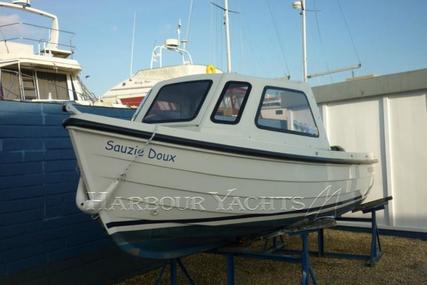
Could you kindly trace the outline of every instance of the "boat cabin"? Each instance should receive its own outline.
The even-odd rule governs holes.
[[[12,3],[0,2],[0,7],[12,12],[17,10],[29,14],[46,17],[51,20],[51,26],[42,26],[34,23],[14,22],[6,22],[0,25],[0,32],[2,36],[0,43],[0,100],[35,101],[77,101],[84,104],[92,104],[95,98],[87,89],[79,78],[82,66],[73,58],[74,48],[72,41],[74,33],[59,29],[57,16],[34,8],[23,2]],[[62,36],[61,42],[59,38],[60,32]]]
[[[46,67],[40,66],[37,68],[20,61],[0,68],[0,78],[1,84],[0,99],[5,100],[34,101],[78,101],[79,97],[77,93],[76,82],[76,76],[69,70],[58,71],[50,70]]]
[[[192,130],[208,135],[217,136],[225,135],[229,137],[244,138],[254,141],[268,141],[308,147],[314,147],[322,149],[330,149],[318,108],[309,86],[305,83],[280,79],[265,79],[234,74],[205,74],[183,77],[166,81],[156,85],[140,106],[133,118],[134,121],[150,124],[159,124],[170,127]]]

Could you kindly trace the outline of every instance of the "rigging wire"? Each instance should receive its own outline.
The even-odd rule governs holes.
[[[244,57],[243,40],[242,33],[243,27],[240,13],[239,12],[236,16],[236,21],[238,29],[238,48],[239,50],[237,64],[237,70],[244,70],[244,63],[243,59]],[[241,7],[240,2],[237,2],[238,8],[237,6],[238,11],[241,11]]]
[[[319,41],[321,52],[325,56],[325,51],[323,43],[323,38],[321,33],[319,21],[318,16],[319,9],[318,11],[317,7],[316,0],[313,0],[313,10],[315,18],[316,28],[319,40]],[[330,66],[326,56],[323,57],[324,62],[326,66],[326,70],[329,72],[331,71]],[[331,82],[332,83],[334,79],[332,74],[328,74],[330,75],[328,76]]]
[[[222,44],[222,33],[223,35],[222,28],[223,24],[222,19],[222,14],[220,14],[220,10],[216,9],[212,6],[211,7],[214,21],[215,33],[215,37],[214,35],[215,40],[214,61],[215,63],[223,69],[223,64],[222,53],[223,49]]]
[[[194,1],[192,0],[190,0],[189,10],[188,14],[187,23],[186,35],[185,39],[188,45],[191,29],[191,22],[192,18],[193,8]]]
[[[253,45],[253,37],[247,35],[248,29],[248,24],[244,25],[245,21],[245,15],[247,18],[247,13],[240,13],[237,18],[239,19],[240,25],[240,33],[241,51],[241,55],[242,61],[241,68],[247,73],[253,75],[257,75],[260,69],[260,57],[259,53],[255,52]],[[239,5],[238,9],[242,12],[242,7]],[[247,21],[250,23],[253,21]],[[239,3],[241,2],[236,2]]]
[[[269,0],[265,0],[267,4],[271,20],[272,20],[273,25],[276,36],[277,41],[279,45],[280,53],[280,54],[282,61],[285,65],[286,70],[283,71],[287,72],[287,76],[291,77],[290,76],[290,71],[288,63],[286,56],[286,54],[283,47],[280,35],[278,28],[278,26],[272,11],[271,4]]]
[[[336,0],[341,14],[343,18],[345,25],[351,41],[354,52],[357,58],[359,64],[361,64],[361,62],[360,57],[355,44],[350,28],[346,17],[344,13],[343,9],[341,5],[340,0]]]

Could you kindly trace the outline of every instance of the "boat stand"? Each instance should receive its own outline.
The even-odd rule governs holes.
[[[354,209],[353,212],[358,212],[360,211],[364,214],[371,213],[371,218],[365,218],[341,217],[336,218],[337,221],[360,222],[371,222],[371,238],[370,255],[364,255],[343,253],[325,252],[324,229],[318,229],[318,250],[317,255],[323,257],[347,258],[352,259],[362,259],[367,260],[367,266],[374,266],[380,259],[383,253],[382,252],[380,240],[380,236],[377,223],[377,211],[384,210],[385,207],[392,198],[391,196],[388,197],[372,201],[361,205]]]
[[[230,246],[220,248],[210,251],[211,253],[224,255],[226,257],[227,277],[227,285],[235,285],[235,257],[239,257],[259,259],[264,259],[301,264],[301,285],[318,284],[317,278],[310,261],[310,255],[316,255],[320,257],[349,258],[347,259],[363,259],[367,260],[367,265],[374,266],[380,259],[382,255],[380,236],[377,223],[377,211],[383,210],[392,197],[390,196],[363,204],[354,209],[353,212],[371,213],[371,218],[336,217],[338,218],[327,217],[323,217],[316,220],[304,220],[284,229],[270,233],[261,237],[265,241],[263,250],[256,250],[241,246],[234,247]],[[325,248],[324,229],[335,227],[337,220],[341,221],[358,222],[371,222],[371,244],[370,255],[351,254],[347,253],[326,252]],[[162,267],[155,284],[159,285],[167,267],[170,266],[170,285],[177,285],[177,265],[179,266],[190,284],[194,285],[195,283],[179,258],[170,260]],[[293,250],[285,249],[285,244],[283,238],[284,235],[295,236],[300,236],[302,243],[302,250]],[[309,235],[314,232],[317,232],[318,243],[318,247],[317,251],[309,251]]]
[[[295,263],[300,263],[302,271],[301,281],[300,285],[318,284],[315,273],[311,265],[309,250],[309,234],[328,227],[332,227],[336,225],[335,219],[329,218],[323,218],[316,221],[311,221],[305,220],[304,222],[296,224],[290,228],[280,230],[265,236],[266,241],[271,240],[273,243],[272,247],[268,248],[265,246],[264,250],[253,250],[246,247],[227,247],[215,250],[213,253],[225,255],[226,257],[227,269],[227,285],[235,285],[235,257],[240,257],[260,259],[264,259]],[[302,241],[302,251],[298,254],[286,254],[282,249],[284,245],[282,237],[285,234],[292,236],[299,235]]]
[[[170,284],[173,285],[177,285],[177,264],[186,277],[190,285],[195,285],[195,284],[189,273],[181,261],[179,257],[175,259],[170,259],[169,262],[165,263],[162,267],[159,274],[155,284],[160,285],[163,276],[165,271],[168,266],[170,267]]]

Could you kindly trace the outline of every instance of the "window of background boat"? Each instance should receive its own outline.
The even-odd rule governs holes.
[[[212,80],[201,80],[197,81],[194,81],[170,84],[171,85],[166,85],[161,88],[156,96],[143,120],[146,123],[155,123],[176,122],[191,121],[197,116],[200,109],[212,84]]]
[[[49,73],[37,71],[37,76],[39,89],[40,99],[68,100],[69,100],[69,95],[66,75],[57,73]]]
[[[292,133],[302,135],[317,137],[319,133],[306,96],[303,92],[299,91],[272,87],[265,87],[261,100],[256,119],[256,124],[259,128],[277,131]]]
[[[1,88],[2,98],[0,99],[11,100],[17,100],[21,99],[21,98],[18,73],[17,71],[11,70],[1,69]]]
[[[240,120],[242,114],[249,94],[251,89],[251,85],[246,82],[227,82],[224,88],[213,112],[211,116],[211,120],[216,123],[233,124],[237,124]]]
[[[37,94],[35,74],[33,70],[22,70],[20,79],[18,71],[12,70],[1,70],[1,78],[3,99],[16,100],[22,99],[29,100],[38,99]],[[22,80],[22,85],[23,97],[21,98],[20,80]]]

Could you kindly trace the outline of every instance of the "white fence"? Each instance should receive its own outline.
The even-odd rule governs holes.
[[[344,147],[346,151],[374,152],[380,162],[376,165],[375,184],[367,200],[371,200],[391,195],[393,199],[384,213],[380,218],[380,223],[383,228],[427,232],[427,89],[427,69],[403,73],[350,81],[314,88],[315,96],[319,104],[330,143]]]

